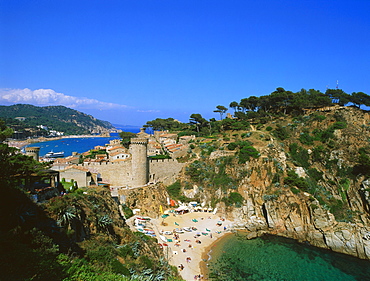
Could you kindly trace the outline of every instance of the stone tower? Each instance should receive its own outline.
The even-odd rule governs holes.
[[[37,161],[39,161],[39,155],[40,147],[27,147],[25,148],[26,154],[27,156],[31,156],[32,157]]]
[[[148,183],[148,170],[147,149],[148,139],[144,138],[131,138],[130,150],[132,157],[132,187],[142,186]]]

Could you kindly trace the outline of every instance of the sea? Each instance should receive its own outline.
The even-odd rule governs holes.
[[[118,133],[112,133],[110,137],[88,137],[66,138],[42,142],[34,143],[26,146],[40,147],[40,156],[44,156],[49,152],[64,152],[64,157],[71,156],[73,152],[82,153],[88,151],[96,146],[103,146],[109,143],[109,141],[114,139],[118,139],[119,137]],[[131,132],[136,133],[140,132],[140,127],[128,126],[130,127],[124,127],[116,128],[127,132]]]
[[[314,247],[304,243],[300,243],[292,239],[276,236],[266,235],[255,239],[247,240],[244,234],[239,234],[227,236],[219,241],[212,249],[210,255],[211,259],[207,262],[209,273],[209,280],[219,281],[264,280],[273,280],[316,281],[331,280],[335,281],[346,280],[370,280],[370,262],[346,255],[333,252],[329,250]]]

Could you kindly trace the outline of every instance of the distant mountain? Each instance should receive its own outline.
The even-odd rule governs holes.
[[[106,132],[110,129],[114,128],[112,124],[106,121],[99,120],[90,115],[62,106],[51,106],[41,107],[25,104],[15,104],[17,105],[5,106],[0,106],[0,118],[5,120],[6,124],[17,131],[25,131],[40,130],[36,127],[41,125],[45,126],[50,130],[62,132],[66,135],[81,134],[98,134]]]
[[[118,130],[120,130],[125,132],[129,132],[136,133],[140,132],[140,128],[141,128],[140,126],[130,125],[115,124],[111,124]]]

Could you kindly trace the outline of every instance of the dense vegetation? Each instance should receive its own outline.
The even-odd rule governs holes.
[[[0,118],[4,119],[7,125],[15,130],[15,131],[22,132],[24,137],[33,136],[47,135],[47,131],[36,127],[42,125],[47,126],[49,130],[53,130],[62,132],[66,135],[81,134],[89,134],[92,132],[96,132],[96,128],[109,129],[113,127],[109,122],[98,120],[91,116],[75,110],[62,106],[53,106],[39,107],[31,105],[21,104],[9,106],[0,106]],[[13,119],[17,117],[25,117],[24,121]]]
[[[327,89],[325,93],[312,89],[307,90],[303,89],[295,93],[280,87],[270,94],[258,97],[252,96],[240,100],[240,102],[232,101],[229,106],[233,111],[233,118],[223,118],[224,114],[229,110],[224,106],[220,105],[216,106],[214,112],[220,114],[220,122],[214,118],[207,120],[197,113],[191,114],[189,119],[189,123],[181,123],[172,118],[163,119],[159,118],[147,122],[143,127],[155,130],[160,130],[179,131],[183,134],[195,134],[198,136],[208,136],[228,130],[245,130],[250,126],[250,122],[265,124],[274,117],[282,117],[287,115],[295,117],[303,115],[307,110],[317,108],[328,107],[337,104],[342,106],[347,105],[352,105],[359,108],[363,105],[370,106],[370,96],[362,92],[355,92],[348,94],[340,89]]]
[[[196,135],[197,139],[190,144],[186,161],[191,161],[185,171],[185,176],[175,184],[169,187],[170,196],[185,202],[192,199],[184,197],[182,190],[197,188],[199,192],[194,199],[200,199],[207,193],[213,206],[222,200],[227,206],[241,207],[243,200],[238,194],[237,190],[242,179],[253,172],[244,164],[255,159],[263,158],[261,164],[256,168],[260,174],[265,168],[272,185],[263,197],[264,201],[277,200],[281,194],[292,192],[297,195],[302,191],[310,194],[312,209],[319,205],[333,213],[338,221],[352,222],[361,221],[359,217],[360,213],[352,207],[350,186],[356,186],[358,180],[369,175],[370,167],[370,146],[366,140],[359,141],[370,130],[368,124],[358,125],[348,123],[357,113],[361,121],[361,105],[370,106],[370,97],[362,92],[347,94],[339,89],[329,89],[324,93],[311,89],[294,93],[278,87],[274,92],[267,96],[245,98],[238,102],[230,102],[230,108],[234,110],[232,118],[223,118],[228,108],[219,105],[214,112],[219,114],[220,120],[211,119],[207,120],[199,114],[192,114],[188,123],[179,123],[171,119],[157,119],[153,122],[149,121],[145,126],[155,129],[166,129],[181,135]],[[225,156],[210,160],[211,153],[217,151],[234,152],[234,156]],[[282,151],[287,158],[287,165],[283,166],[275,157],[277,151]],[[303,168],[300,175],[296,172],[296,168]],[[261,157],[261,149],[268,153]],[[341,153],[341,158],[332,153]],[[264,168],[263,163],[268,164]]]

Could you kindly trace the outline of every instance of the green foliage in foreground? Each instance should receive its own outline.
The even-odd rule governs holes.
[[[107,206],[103,198],[92,194],[74,194],[62,197],[44,206],[39,206],[33,203],[23,191],[13,187],[1,186],[0,211],[2,215],[0,222],[0,262],[1,280],[95,280],[99,281],[112,280],[176,280],[176,269],[172,268],[161,256],[161,252],[153,238],[148,237],[141,233],[134,234],[120,225],[115,221],[115,229],[109,229],[113,222],[107,215],[96,214],[99,210],[103,212]],[[92,234],[86,227],[83,218],[96,227],[98,233]],[[75,239],[80,240],[83,231],[91,234],[78,244]],[[58,222],[54,218],[54,214],[59,217]],[[89,209],[95,204],[95,210]]]

